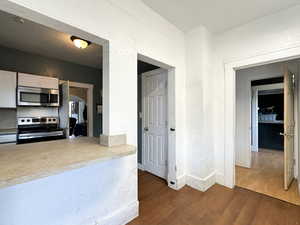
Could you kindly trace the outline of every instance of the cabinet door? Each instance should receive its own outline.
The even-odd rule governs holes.
[[[16,106],[16,72],[4,71],[0,71],[0,108],[15,108]]]
[[[30,74],[18,73],[18,85],[21,86],[32,87],[41,88],[58,89],[58,86],[59,82],[57,78],[55,78],[44,76],[34,75]]]

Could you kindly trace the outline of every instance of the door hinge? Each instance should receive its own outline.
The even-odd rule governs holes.
[[[175,172],[177,172],[177,166],[175,164]]]

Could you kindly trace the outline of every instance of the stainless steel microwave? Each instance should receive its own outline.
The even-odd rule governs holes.
[[[18,106],[48,106],[55,107],[59,106],[59,90],[55,89],[40,88],[30,87],[25,87],[19,86],[17,90],[17,102]]]

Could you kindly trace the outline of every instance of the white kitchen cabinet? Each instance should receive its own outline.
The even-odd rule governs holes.
[[[58,89],[59,87],[59,80],[56,78],[44,76],[35,75],[22,73],[18,73],[18,85],[21,86],[32,87],[41,88]]]
[[[4,71],[0,70],[0,108],[16,108],[16,72]]]

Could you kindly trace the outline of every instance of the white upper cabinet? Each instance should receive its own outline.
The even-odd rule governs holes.
[[[16,72],[4,71],[0,70],[0,108],[16,108]]]
[[[45,76],[31,75],[33,74],[18,73],[18,85],[21,86],[32,87],[41,88],[58,89],[59,87],[59,80],[56,78],[49,77]]]

